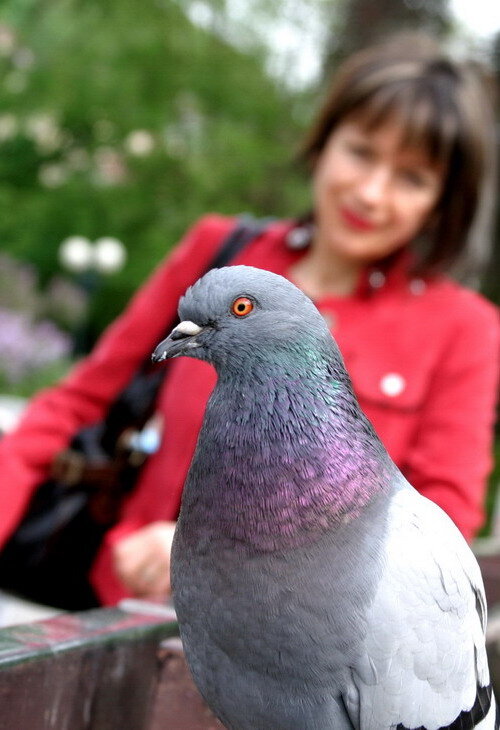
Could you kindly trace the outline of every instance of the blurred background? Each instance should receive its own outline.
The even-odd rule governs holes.
[[[121,311],[129,297],[195,219],[207,211],[279,216],[300,214],[309,208],[308,182],[293,161],[302,133],[310,122],[325,79],[343,56],[390,30],[426,28],[441,36],[455,55],[472,55],[489,68],[493,94],[500,86],[500,5],[473,0],[234,0],[2,0],[0,16],[0,394],[11,398],[9,412],[13,414],[19,396],[27,397],[65,372],[74,360],[89,349],[103,328]],[[497,235],[494,262],[480,288],[489,298],[500,302],[500,248]],[[499,478],[493,475],[492,494]]]

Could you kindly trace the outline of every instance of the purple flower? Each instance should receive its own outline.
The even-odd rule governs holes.
[[[52,323],[45,320],[36,323],[28,314],[14,311],[0,307],[0,372],[10,384],[20,382],[26,375],[52,364],[68,356],[71,351],[71,338],[60,330]]]

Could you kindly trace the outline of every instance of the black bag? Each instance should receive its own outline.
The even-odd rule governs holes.
[[[87,575],[105,533],[117,521],[122,500],[134,487],[139,471],[147,456],[147,449],[138,448],[134,441],[147,425],[154,412],[157,394],[169,368],[152,369],[149,357],[111,405],[105,419],[81,429],[72,440],[69,448],[56,456],[52,474],[36,491],[21,522],[0,553],[0,587],[30,600],[68,610],[82,610],[98,606],[99,602],[88,580]],[[259,221],[243,216],[226,239],[206,270],[224,266],[251,240],[263,231],[269,221]],[[177,323],[177,319],[167,329],[167,335]]]

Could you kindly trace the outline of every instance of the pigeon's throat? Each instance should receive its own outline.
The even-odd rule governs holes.
[[[331,394],[313,392],[302,384],[290,379],[271,389],[269,383],[243,390],[229,389],[222,384],[217,387],[209,404],[186,488],[186,497],[200,513],[200,519],[236,539],[250,541],[262,549],[275,548],[277,543],[295,544],[299,540],[351,520],[377,495],[387,487],[390,463],[371,427],[357,408],[346,413],[338,399],[351,401],[349,393],[342,395],[338,386],[331,384]]]

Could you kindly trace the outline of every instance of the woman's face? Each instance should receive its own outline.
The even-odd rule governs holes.
[[[321,246],[343,260],[360,265],[382,259],[405,245],[422,229],[434,210],[442,190],[444,170],[431,163],[424,150],[401,146],[401,129],[397,122],[390,121],[369,132],[356,117],[343,122],[334,129],[317,161],[313,177],[314,204],[317,228],[314,245]]]

